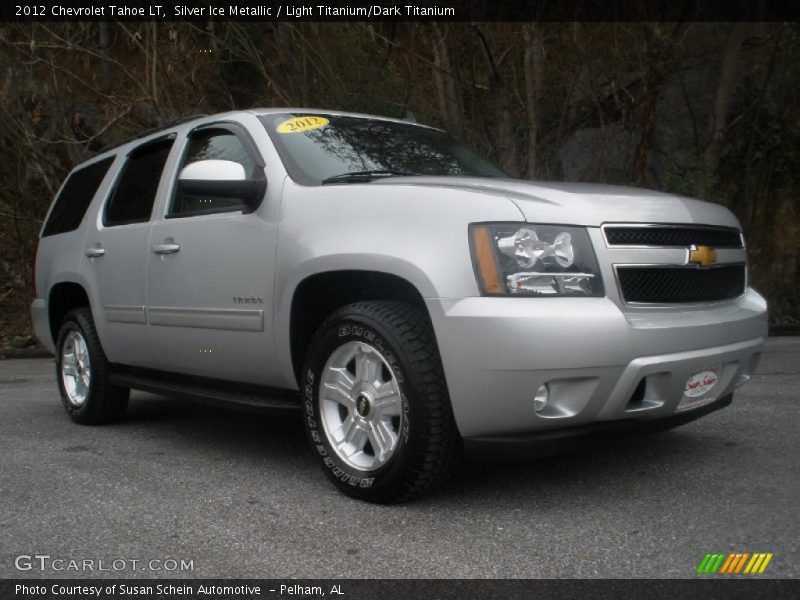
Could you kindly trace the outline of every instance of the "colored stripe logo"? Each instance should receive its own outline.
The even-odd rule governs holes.
[[[735,553],[706,553],[696,571],[699,574],[760,574],[764,572],[773,557],[773,553],[757,553],[737,552]]]

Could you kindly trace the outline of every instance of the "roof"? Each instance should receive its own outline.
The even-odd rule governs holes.
[[[178,126],[202,119],[250,114],[256,117],[284,113],[317,114],[342,116],[373,119],[405,124],[410,124],[430,129],[437,129],[430,126],[406,120],[368,114],[334,110],[308,108],[275,107],[271,108],[256,108],[244,110],[229,111],[212,115],[200,114],[176,118],[165,123],[159,127],[147,130],[119,142],[108,145],[102,148],[91,158],[86,160],[75,166],[76,169],[99,159],[109,152],[138,140],[146,138]]]
[[[165,122],[162,126],[144,131],[128,139],[102,147],[98,152],[98,154],[102,154],[110,150],[129,143],[138,139],[140,139],[170,128],[201,118],[208,116],[204,114],[196,114],[186,117],[181,117]]]

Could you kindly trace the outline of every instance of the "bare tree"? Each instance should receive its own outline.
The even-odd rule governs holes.
[[[731,24],[721,59],[720,68],[720,76],[716,92],[714,105],[709,126],[709,142],[706,151],[706,160],[711,176],[716,178],[720,157],[720,148],[727,124],[733,89],[736,82],[741,48],[749,29],[749,24],[744,22],[736,22]]]
[[[536,23],[523,24],[523,32],[526,46],[524,53],[525,79],[525,96],[528,127],[527,164],[525,171],[527,178],[534,178],[538,171],[539,104],[540,96],[542,92],[543,80],[544,47],[541,28]]]
[[[455,78],[453,74],[453,66],[450,59],[450,51],[448,45],[448,29],[447,24],[440,24],[433,21],[430,28],[432,39],[433,60],[432,73],[437,95],[438,104],[442,120],[450,132],[455,135],[461,131],[461,117],[462,109]]]
[[[673,50],[682,22],[677,22],[672,24],[656,24],[645,28],[644,68],[645,72],[643,97],[641,101],[639,123],[639,142],[634,152],[633,169],[633,180],[637,182],[644,182],[648,158],[652,143],[657,98],[666,77],[667,61]]]
[[[511,91],[507,80],[501,67],[501,63],[508,51],[498,51],[491,29],[486,23],[473,25],[483,53],[488,73],[489,84],[488,97],[488,103],[491,107],[493,142],[498,162],[503,169],[512,174],[517,174],[519,170],[516,158],[515,133],[512,121]]]

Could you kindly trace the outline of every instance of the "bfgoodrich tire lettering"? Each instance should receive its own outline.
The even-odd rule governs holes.
[[[330,316],[319,329],[311,345],[303,371],[304,424],[313,450],[326,474],[340,490],[351,496],[373,502],[400,502],[412,499],[428,491],[447,478],[460,451],[460,441],[453,418],[438,350],[427,314],[419,308],[395,301],[370,301],[348,305]],[[392,430],[397,434],[397,443],[388,460],[375,461],[376,468],[354,466],[342,458],[322,419],[322,401],[320,391],[323,373],[330,359],[341,347],[352,344],[374,349],[391,372],[391,379],[398,384],[401,393],[400,414]]]
[[[111,385],[108,380],[109,366],[98,337],[90,310],[86,308],[79,308],[68,313],[62,321],[56,345],[56,374],[62,402],[71,419],[79,424],[94,425],[109,422],[120,418],[126,409],[129,397],[129,389]],[[73,388],[69,387],[69,378],[64,376],[65,367],[73,350],[67,346],[74,344],[76,340],[88,356],[85,363],[90,365],[90,374],[77,396]]]

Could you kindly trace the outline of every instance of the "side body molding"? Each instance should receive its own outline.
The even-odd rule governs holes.
[[[138,324],[147,324],[158,326],[194,327],[193,328],[260,332],[264,332],[264,321],[263,310],[225,309],[207,309],[164,307],[155,307],[112,305],[106,305],[105,310],[106,320],[110,322]]]

